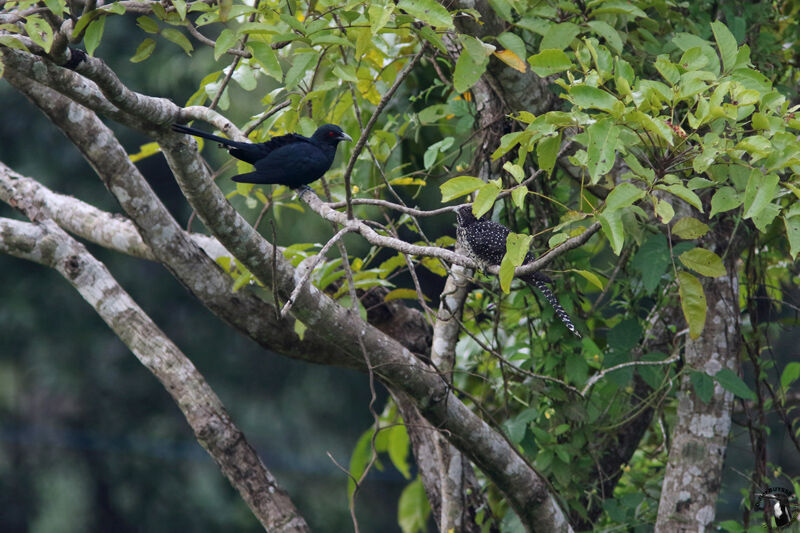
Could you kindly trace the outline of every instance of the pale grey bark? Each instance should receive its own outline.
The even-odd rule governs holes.
[[[144,242],[131,221],[122,215],[107,212],[99,209],[74,197],[56,193],[35,180],[18,174],[0,161],[0,197],[8,204],[26,204],[26,210],[40,213],[43,217],[51,219],[63,229],[88,241],[114,251],[135,257],[150,260],[157,260],[151,250]],[[232,256],[212,237],[192,232],[191,239],[213,259]]]
[[[681,379],[676,420],[671,432],[671,445],[659,505],[656,532],[700,532],[709,527],[714,518],[731,423],[733,395],[715,381],[713,393],[708,403],[704,403],[695,392],[688,372]],[[738,371],[738,355],[741,344],[739,297],[739,279],[735,264],[740,245],[735,245],[729,252],[726,263],[727,275],[717,278],[705,278],[701,280],[707,301],[708,311],[703,331],[699,338],[687,340],[685,350],[685,365],[692,369],[713,376],[723,368]],[[715,233],[703,243],[710,249],[719,241],[719,234]]]
[[[441,435],[437,435],[434,442],[437,468],[426,474],[422,479],[433,477],[438,486],[440,501],[438,521],[440,531],[480,531],[480,527],[475,523],[474,516],[476,509],[485,503],[484,498],[475,493],[478,486],[474,472],[462,454],[445,439]],[[459,336],[463,306],[469,290],[471,270],[453,264],[440,297],[440,303],[434,325],[431,349],[431,360],[447,381],[452,385],[456,354],[456,346]]]
[[[106,268],[81,245],[50,220],[45,219],[35,224],[0,218],[0,252],[36,262],[55,269],[73,286],[140,361],[163,385],[181,410],[200,444],[206,449],[267,531],[284,532],[304,532],[310,530],[287,494],[267,470],[240,430],[235,425],[219,399],[193,364],[117,283]],[[29,212],[28,217],[36,217],[37,213]]]

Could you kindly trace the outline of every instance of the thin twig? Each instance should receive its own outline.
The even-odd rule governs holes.
[[[352,219],[357,227],[356,231],[369,242],[377,246],[388,247],[407,254],[434,257],[452,264],[456,264],[473,269],[481,268],[471,258],[453,251],[434,246],[421,246],[408,243],[399,239],[379,234],[363,221],[358,219]],[[559,256],[586,243],[601,227],[600,222],[595,222],[584,230],[580,235],[571,238],[550,250],[532,262],[516,268],[513,274],[517,277],[540,270]],[[324,219],[344,225],[348,222],[346,214],[335,211],[326,204],[311,190],[304,190],[299,194],[299,198]],[[499,266],[492,265],[483,270],[495,275],[499,274]]]
[[[216,43],[215,41],[201,34],[199,31],[191,22],[187,21],[186,27],[190,34],[196,39],[207,46],[214,47]],[[253,57],[251,53],[243,49],[232,48],[226,51],[227,54],[235,56],[239,58],[248,58]]]
[[[645,366],[666,365],[675,362],[679,359],[679,354],[677,353],[670,358],[658,361],[633,361],[627,362],[602,370],[590,378],[581,392],[581,396],[585,396],[589,389],[598,381],[604,377],[608,373],[628,367],[637,366]]]
[[[291,309],[295,300],[308,281],[315,268],[324,257],[333,245],[337,243],[344,234],[357,230],[353,225],[345,225],[342,229],[337,232],[322,248],[318,254],[311,258],[310,262],[305,271],[293,290],[289,298],[284,305],[280,313],[281,318],[285,318]]]
[[[456,211],[461,206],[449,206],[429,211],[408,207],[382,199],[362,198],[352,198],[350,202],[353,205],[369,205],[378,206],[398,211],[412,216],[423,217],[434,216]],[[346,206],[347,202],[326,203],[331,209],[338,209]]]
[[[424,43],[418,52],[409,62],[397,76],[394,83],[383,96],[362,132],[352,152],[345,171],[344,177],[347,208],[347,219],[353,219],[352,208],[350,204],[352,193],[350,183],[351,175],[356,161],[367,141],[367,139],[379,116],[401,84],[411,71],[422,56],[427,47]]]

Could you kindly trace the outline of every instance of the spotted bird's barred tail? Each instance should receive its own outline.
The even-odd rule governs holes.
[[[564,324],[569,331],[579,338],[582,337],[568,315],[544,280],[549,279],[544,276],[537,276],[538,272],[533,275],[524,278],[525,281],[534,286],[539,290],[554,309],[557,316]]]

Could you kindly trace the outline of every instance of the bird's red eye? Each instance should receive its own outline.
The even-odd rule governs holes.
[[[335,132],[334,131],[330,131],[328,135],[330,136],[328,137],[333,137],[335,136]]]

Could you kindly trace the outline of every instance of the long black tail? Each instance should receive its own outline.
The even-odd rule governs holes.
[[[546,276],[537,276],[535,272],[533,275],[525,277],[524,280],[538,289],[554,309],[557,316],[564,324],[568,330],[581,339],[581,336],[577,329],[564,309],[561,305],[552,291],[545,282]]]
[[[172,125],[173,132],[174,131],[200,137],[217,142],[223,145],[236,148],[248,147],[252,148],[252,144],[248,143],[238,142],[211,134],[204,131],[176,123]]]

